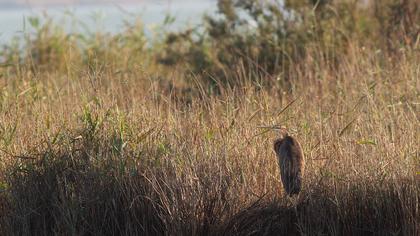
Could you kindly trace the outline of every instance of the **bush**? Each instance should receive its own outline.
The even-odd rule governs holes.
[[[171,34],[167,37],[165,50],[160,61],[168,65],[180,64],[189,66],[194,74],[202,76],[208,83],[215,85],[215,79],[225,85],[234,85],[239,83],[235,79],[242,69],[252,79],[265,84],[270,84],[277,79],[288,81],[294,77],[291,65],[298,63],[308,57],[316,57],[324,65],[335,67],[339,66],[341,58],[346,54],[350,46],[355,44],[385,50],[397,49],[403,46],[415,46],[419,36],[420,9],[415,2],[410,0],[398,1],[378,1],[363,3],[356,1],[284,1],[266,1],[244,0],[218,0],[219,14],[215,16],[207,16],[204,20],[204,29],[196,30],[189,30],[183,33]],[[265,77],[266,81],[258,81],[260,77]],[[397,44],[403,40],[404,44]],[[373,11],[370,3],[374,6]]]

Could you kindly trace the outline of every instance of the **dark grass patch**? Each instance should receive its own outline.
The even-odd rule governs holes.
[[[121,168],[121,161],[105,156],[101,161],[90,159],[86,153],[62,154],[47,152],[41,160],[21,163],[20,168],[9,175],[9,190],[1,193],[1,205],[0,224],[3,235],[172,235],[416,235],[420,233],[419,197],[420,185],[415,179],[402,181],[381,183],[364,183],[356,182],[333,189],[327,186],[315,185],[309,190],[303,191],[297,199],[264,197],[248,205],[236,206],[240,203],[226,193],[238,187],[229,185],[228,176],[220,172],[208,171],[201,182],[204,187],[195,190],[178,178],[176,172],[164,164],[157,169],[142,164]]]

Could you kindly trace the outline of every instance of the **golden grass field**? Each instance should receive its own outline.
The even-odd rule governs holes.
[[[348,45],[348,53],[340,58],[339,66],[332,66],[317,53],[313,53],[291,67],[290,83],[277,82],[277,77],[251,74],[243,67],[232,67],[236,86],[222,86],[217,94],[208,91],[197,74],[186,75],[178,68],[169,68],[145,61],[130,60],[130,50],[120,50],[117,57],[85,66],[76,50],[68,47],[62,57],[39,67],[32,60],[0,67],[0,170],[0,234],[5,235],[288,235],[420,235],[420,190],[419,127],[420,55],[418,46],[399,50],[391,56],[383,51],[366,48],[356,43]],[[285,125],[303,146],[306,162],[303,190],[298,197],[290,198],[284,195],[273,145],[278,133],[260,126]],[[270,86],[262,86],[258,81],[273,80]]]
[[[258,90],[253,84],[245,82],[237,88],[226,88],[217,96],[208,95],[195,83],[194,88],[201,95],[193,98],[188,106],[175,100],[171,92],[164,92],[161,79],[140,69],[129,72],[120,72],[110,64],[90,73],[84,68],[71,68],[67,71],[51,72],[33,72],[22,68],[10,76],[3,76],[1,97],[2,203],[2,229],[21,233],[36,232],[43,234],[47,229],[59,234],[113,233],[134,233],[201,234],[205,232],[248,233],[276,230],[297,230],[303,234],[354,232],[382,232],[410,235],[419,233],[420,211],[418,103],[420,70],[420,58],[418,52],[402,52],[397,61],[382,61],[381,55],[355,47],[338,70],[329,70],[308,60],[296,66],[296,81],[291,90],[285,90],[280,86]],[[257,127],[276,124],[286,125],[303,145],[307,163],[303,191],[297,199],[288,199],[283,193],[272,143],[276,136],[275,132]],[[238,80],[246,79],[246,73],[238,72]],[[176,73],[167,80],[178,80]],[[294,214],[294,203],[298,208]]]

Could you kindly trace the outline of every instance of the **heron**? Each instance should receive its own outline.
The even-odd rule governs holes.
[[[274,141],[274,149],[278,159],[278,163],[280,168],[281,178],[282,183],[284,188],[286,192],[289,196],[297,195],[301,191],[302,185],[302,180],[304,173],[304,167],[305,165],[304,156],[301,145],[295,138],[290,136],[286,127],[274,128],[280,131],[280,137]]]

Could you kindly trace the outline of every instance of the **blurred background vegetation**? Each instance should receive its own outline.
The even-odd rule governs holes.
[[[258,1],[252,0],[218,0],[218,14],[205,16],[199,26],[187,29],[181,32],[169,32],[165,26],[174,21],[169,15],[161,27],[157,28],[152,37],[146,37],[144,27],[141,22],[127,23],[123,33],[115,35],[93,32],[86,34],[66,33],[60,25],[53,23],[51,19],[44,19],[42,25],[40,18],[30,18],[29,23],[35,30],[35,34],[27,35],[23,45],[11,44],[4,46],[1,55],[6,65],[30,65],[34,71],[41,70],[64,70],[69,61],[90,67],[102,66],[111,64],[115,67],[128,69],[134,65],[155,66],[163,65],[166,67],[183,68],[184,73],[193,75],[206,83],[212,91],[217,91],[219,86],[234,85],[241,81],[235,81],[238,73],[246,73],[261,86],[276,83],[287,83],[296,79],[290,65],[297,65],[304,59],[310,57],[316,58],[315,63],[333,68],[339,66],[342,57],[346,55],[351,44],[380,50],[387,57],[398,55],[398,51],[406,49],[419,49],[420,7],[416,0],[400,0],[368,1],[346,0],[333,1],[329,0]],[[264,80],[257,80],[263,76]]]

